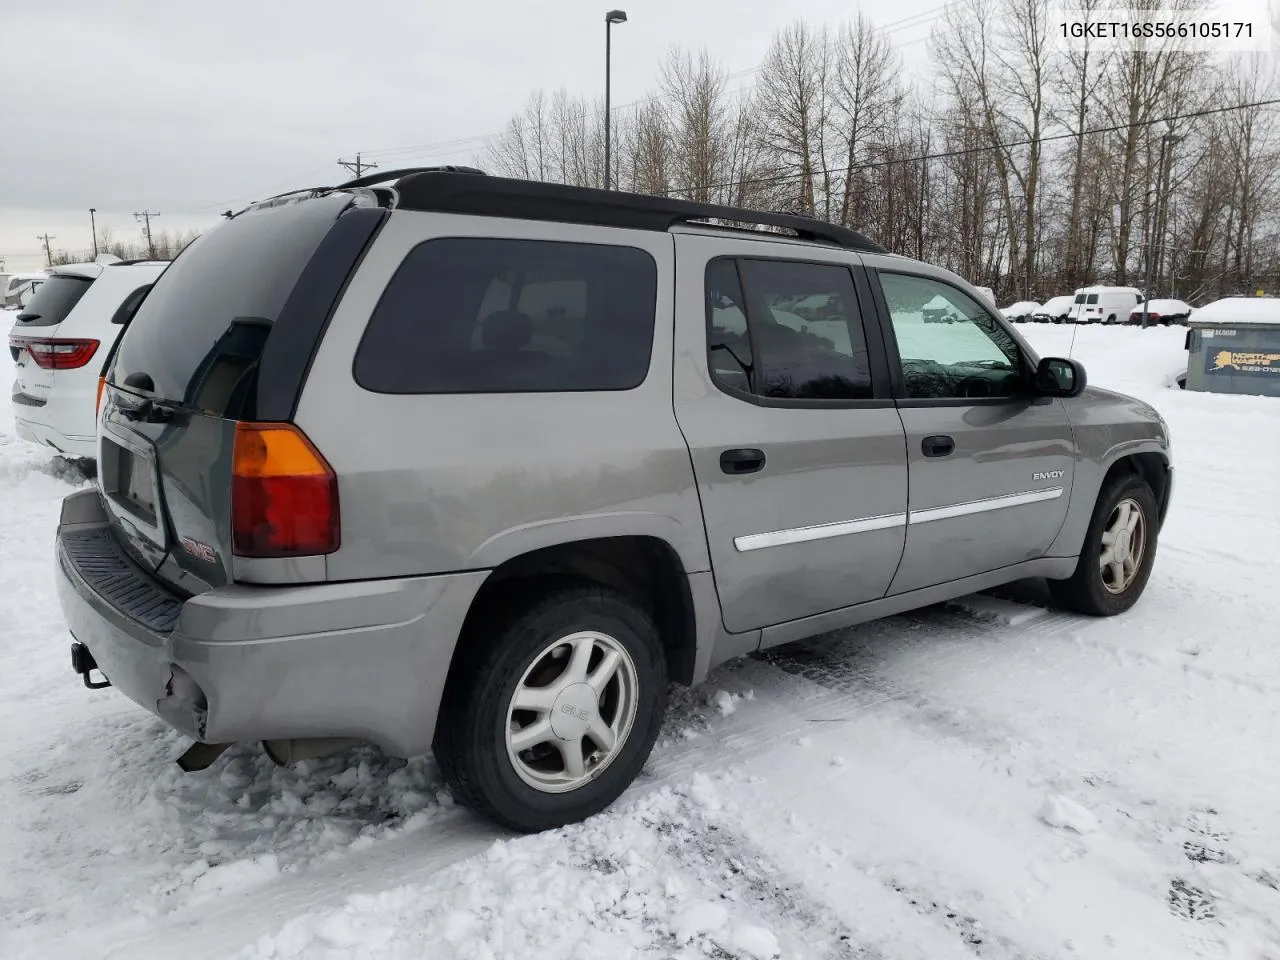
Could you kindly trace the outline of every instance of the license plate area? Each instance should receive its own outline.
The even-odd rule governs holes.
[[[139,519],[153,526],[157,524],[154,466],[153,461],[143,457],[133,450],[119,445],[109,438],[104,438],[103,456],[108,459],[111,469],[104,474],[104,483],[107,493],[126,510]]]
[[[149,542],[151,548],[162,552],[166,546],[166,538],[161,518],[160,495],[155,457],[151,444],[104,429],[100,440],[98,481],[107,509],[134,538]],[[148,544],[135,542],[136,547],[145,549]]]

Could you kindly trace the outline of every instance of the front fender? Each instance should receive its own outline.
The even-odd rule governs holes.
[[[1151,454],[1160,457],[1170,474],[1163,498],[1158,494],[1161,523],[1166,511],[1172,486],[1171,465],[1167,436],[1124,439],[1114,442],[1097,455],[1088,455],[1082,452],[1077,464],[1072,489],[1072,499],[1063,526],[1047,554],[1053,557],[1078,556],[1083,546],[1085,536],[1104,482],[1111,471],[1122,461],[1140,454]]]

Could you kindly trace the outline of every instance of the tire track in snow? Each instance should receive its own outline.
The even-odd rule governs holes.
[[[818,956],[832,960],[885,960],[884,955],[874,948],[858,944],[858,934],[823,903],[810,897],[803,888],[742,837],[705,815],[695,813],[681,819],[665,818],[652,825],[667,842],[667,851],[675,862],[707,888],[719,891],[721,898],[748,904],[760,912],[761,922],[787,940],[803,944],[816,951]]]
[[[1145,860],[1147,873],[1168,875],[1166,901],[1174,916],[1217,927],[1225,910],[1266,932],[1280,945],[1280,896],[1272,901],[1269,895],[1280,893],[1279,871],[1257,866],[1246,872],[1224,846],[1227,836],[1220,817],[1210,808],[1193,809],[1189,815],[1174,801],[1150,798],[1104,776],[1088,773],[1079,779],[1090,788],[1090,796],[1118,815],[1114,822],[1136,844],[1125,858],[1104,866],[1121,883]],[[879,668],[895,655],[891,646],[911,643],[908,633],[889,638],[889,650],[876,641],[846,646],[837,634],[766,651],[756,657],[821,687],[863,696],[869,691],[905,706],[902,719],[923,729],[932,740],[953,740],[994,756],[1028,746],[1017,727],[966,708],[950,707],[900,673],[892,676]],[[1270,686],[1208,670],[1187,667],[1087,637],[1094,622],[1028,605],[1027,595],[1019,586],[1008,588],[1008,598],[988,596],[965,597],[954,603],[905,614],[899,617],[930,633],[943,652],[935,662],[944,668],[955,656],[944,648],[952,640],[967,644],[1068,640],[1083,649],[1122,655],[1127,662],[1190,673],[1201,678],[1263,694],[1270,692]],[[1226,903],[1204,871],[1178,869],[1189,861],[1194,868],[1208,863],[1219,872],[1235,869],[1237,876],[1228,883],[1235,895]],[[1211,953],[1222,948],[1220,940],[1208,947],[1213,938],[1204,941]],[[972,668],[974,657],[966,657],[966,665]]]

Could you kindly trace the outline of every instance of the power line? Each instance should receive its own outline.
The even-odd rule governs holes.
[[[1117,132],[1136,127],[1144,127],[1248,109],[1270,107],[1280,105],[1280,97],[1254,102],[1206,109],[1141,121],[1025,139],[894,159],[858,163],[858,170],[901,164],[915,163],[1043,143],[1084,136]],[[802,179],[806,176],[844,173],[843,168],[814,168],[809,174],[788,173],[692,186],[685,186],[668,189],[662,195],[696,192],[731,187],[783,182]]]

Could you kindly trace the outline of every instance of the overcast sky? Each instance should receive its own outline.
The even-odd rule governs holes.
[[[51,233],[53,249],[84,250],[91,246],[88,207],[97,207],[98,225],[127,240],[140,236],[133,211],[160,211],[152,229],[196,230],[214,223],[222,210],[293,187],[333,182],[343,174],[335,161],[359,151],[384,166],[474,161],[486,135],[499,131],[532,90],[565,87],[573,94],[602,95],[605,3],[562,0],[545,3],[447,3],[437,0],[63,0],[0,0],[0,256],[11,270],[44,264],[39,234]],[[622,105],[652,92],[658,63],[672,43],[709,50],[734,74],[760,63],[774,30],[795,18],[834,25],[858,8],[845,0],[794,0],[786,5],[759,0],[618,0],[631,20],[613,30],[613,103]],[[924,74],[925,42],[940,0],[870,0],[861,7],[901,45],[910,74]],[[919,14],[924,25],[900,22]]]

